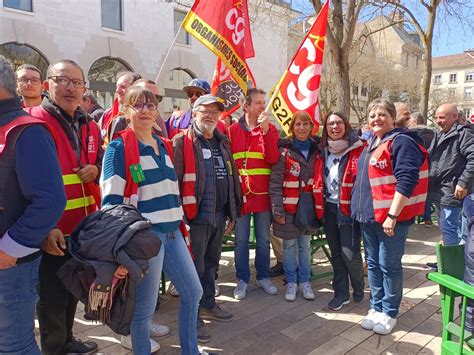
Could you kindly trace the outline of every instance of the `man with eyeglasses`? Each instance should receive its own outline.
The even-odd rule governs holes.
[[[59,268],[71,257],[67,249],[68,237],[85,216],[97,210],[100,200],[98,181],[101,168],[103,154],[98,126],[80,109],[79,105],[85,90],[85,79],[83,71],[76,62],[65,59],[51,64],[47,71],[47,80],[42,84],[49,95],[39,106],[26,109],[31,115],[45,121],[51,128],[55,138],[67,202],[62,216],[55,228],[50,231],[43,246],[44,253],[40,264],[37,313],[40,327],[41,349],[44,354],[81,353],[88,353],[97,350],[97,343],[90,341],[83,342],[73,337],[72,330],[78,300],[63,286],[56,274]]]
[[[107,130],[106,137],[109,142],[118,137],[118,133],[128,127],[125,116],[121,115],[111,121]],[[142,78],[134,82],[133,86],[137,86],[146,88],[154,94],[159,104],[161,102],[163,97],[159,93],[158,87],[154,81]],[[159,114],[157,109],[157,114],[156,123],[154,129],[157,134],[164,138],[168,138],[167,133],[166,127],[163,118]]]
[[[232,314],[220,308],[215,302],[215,277],[221,254],[222,240],[224,235],[232,230],[235,221],[240,214],[241,200],[241,192],[238,172],[233,159],[227,137],[216,129],[220,114],[224,107],[219,98],[210,95],[204,95],[195,100],[192,112],[194,120],[187,132],[179,132],[173,139],[174,164],[179,182],[184,212],[190,228],[191,245],[195,265],[203,290],[203,294],[200,304],[199,318],[197,328],[199,342],[206,342],[210,340],[210,335],[204,327],[203,319],[225,322],[232,320]]]
[[[168,136],[171,140],[176,134],[190,127],[192,122],[192,108],[196,100],[200,97],[206,94],[210,94],[210,86],[208,82],[202,79],[192,79],[187,86],[183,87],[183,91],[186,93],[189,99],[190,109],[188,110],[182,110],[174,111],[171,116],[167,119],[166,125],[168,132]]]
[[[42,86],[41,73],[39,69],[35,66],[30,64],[23,64],[16,70],[17,78],[17,89],[22,98],[23,107],[31,107],[40,105],[42,100]]]
[[[114,102],[112,107],[106,110],[98,122],[101,131],[101,135],[107,145],[108,141],[106,136],[111,124],[111,121],[116,118],[114,117],[123,116],[122,108],[123,100],[128,89],[130,87],[138,80],[141,79],[141,75],[135,72],[125,71],[117,74],[117,78],[115,94]]]

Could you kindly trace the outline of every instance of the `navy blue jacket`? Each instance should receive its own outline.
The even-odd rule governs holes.
[[[424,158],[422,153],[417,144],[421,144],[424,142],[417,132],[407,130],[400,128],[396,128],[384,135],[380,142],[381,143],[393,138],[396,135],[392,143],[392,162],[393,171],[397,181],[396,187],[396,191],[405,196],[410,197],[419,179],[419,170]],[[363,151],[358,162],[358,171],[351,198],[351,216],[361,223],[376,223],[374,216],[373,201],[368,175],[368,166],[371,155],[378,146],[375,143],[377,137],[373,136],[368,142],[368,146]],[[414,221],[408,221],[406,222],[397,222],[400,224],[410,224]]]
[[[13,224],[4,225],[0,238],[0,250],[12,256],[20,258],[37,252],[50,231],[56,225],[64,210],[66,202],[61,170],[58,160],[55,145],[51,136],[43,125],[33,124],[22,131],[16,142],[14,154],[16,176],[19,189],[15,192],[8,190],[8,194],[16,193],[18,197],[17,201],[26,200],[27,204],[20,216],[14,220]],[[4,126],[18,117],[29,115],[22,110],[20,97],[0,101],[0,126]],[[6,218],[9,209],[14,209],[15,206],[7,205],[2,218]],[[9,189],[14,187],[9,185]]]

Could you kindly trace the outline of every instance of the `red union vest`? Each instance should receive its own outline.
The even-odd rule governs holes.
[[[63,181],[67,198],[67,203],[63,214],[57,226],[62,232],[66,236],[70,235],[74,229],[84,217],[97,210],[100,203],[100,195],[98,187],[94,182],[87,183],[83,183],[79,177],[73,170],[81,165],[94,164],[96,160],[98,152],[100,139],[100,133],[98,127],[95,122],[91,122],[81,127],[81,144],[83,148],[81,154],[79,161],[76,154],[70,144],[68,138],[63,129],[57,120],[41,106],[31,107],[26,109],[31,115],[47,123],[50,128],[54,132],[53,136],[56,140],[56,144],[58,152],[58,158],[61,166]]]
[[[357,173],[357,165],[359,157],[363,150],[365,145],[363,145],[350,151],[349,154],[347,163],[342,179],[340,189],[340,198],[339,202],[341,211],[344,215],[349,216],[351,215],[350,206],[351,197],[352,191]]]
[[[284,209],[287,213],[294,214],[296,213],[300,192],[300,173],[301,169],[300,162],[290,156],[289,149],[285,149],[283,153],[285,156],[285,174],[283,184],[283,205]],[[316,158],[315,157],[313,177],[309,179],[307,183],[301,180],[301,192],[312,192],[315,203],[315,212],[316,216],[320,221],[324,215],[323,179],[322,175],[323,167],[323,160],[320,156]]]
[[[126,184],[124,192],[124,204],[131,204],[137,207],[138,197],[137,193],[138,191],[138,183],[134,182],[129,168],[131,165],[140,164],[140,156],[138,146],[138,141],[134,132],[132,129],[129,128],[118,133],[124,142],[125,162]],[[181,221],[179,228],[185,241],[186,245],[191,256],[194,260],[194,257],[192,253],[190,237],[184,221]],[[170,140],[161,137],[160,139],[164,142],[165,148],[170,159],[173,160],[172,148],[172,144]]]
[[[383,223],[387,217],[396,189],[396,179],[394,175],[391,160],[391,155],[393,138],[384,142],[377,147],[370,157],[368,169],[368,175],[372,194],[375,219],[378,223]],[[428,188],[428,154],[426,150],[422,145],[418,144],[425,158],[420,168],[419,179],[411,197],[408,200],[397,219],[399,221],[408,221],[415,217],[424,213],[426,199]]]
[[[183,205],[183,209],[187,219],[190,221],[194,219],[197,214],[197,202],[195,194],[196,188],[195,184],[196,182],[196,168],[194,152],[193,141],[191,130],[187,130],[184,134],[184,173],[181,188]]]

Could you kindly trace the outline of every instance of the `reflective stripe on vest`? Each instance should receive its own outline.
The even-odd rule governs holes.
[[[266,175],[271,175],[271,169],[261,168],[257,168],[253,169],[240,169],[238,170],[240,175],[243,176],[247,176]]]
[[[65,211],[74,209],[87,207],[91,205],[95,204],[95,200],[93,196],[87,196],[85,197],[68,200],[66,204]]]
[[[184,171],[183,180],[181,186],[183,209],[187,219],[192,220],[197,214],[197,208],[196,189],[195,185],[196,179],[196,168],[192,135],[191,134],[191,130],[187,130],[184,134],[183,139],[184,150],[183,154],[184,164]]]
[[[263,160],[264,158],[264,154],[260,152],[256,152],[246,151],[245,152],[241,152],[235,153],[233,155],[234,160],[240,159],[251,158],[255,159],[259,159]]]
[[[387,217],[387,214],[392,204],[397,182],[393,172],[391,158],[391,148],[394,137],[392,139],[384,142],[377,147],[371,156],[368,168],[368,175],[371,188],[373,203],[375,220],[379,223],[383,223]],[[428,188],[428,154],[425,148],[418,144],[419,148],[422,152],[425,158],[420,168],[419,177],[417,184],[414,189],[411,197],[409,197],[405,205],[397,218],[398,221],[408,221],[419,215],[423,215],[424,211]]]

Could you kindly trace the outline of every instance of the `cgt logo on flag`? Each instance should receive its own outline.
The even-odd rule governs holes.
[[[289,134],[289,127],[292,115],[298,111],[305,111],[309,113],[317,130],[319,126],[319,96],[325,40],[328,11],[328,1],[327,1],[294,57],[288,68],[283,75],[276,87],[278,91],[273,97],[271,104],[271,108],[277,120],[287,134]]]

